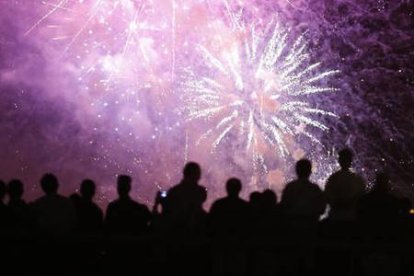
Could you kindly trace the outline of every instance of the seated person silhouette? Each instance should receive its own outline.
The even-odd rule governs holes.
[[[132,178],[127,175],[120,175],[117,179],[117,190],[119,198],[109,204],[106,213],[105,224],[109,233],[119,235],[139,235],[147,233],[151,217],[151,213],[145,205],[137,202],[130,197]]]
[[[33,225],[33,220],[31,215],[31,211],[28,204],[22,198],[24,192],[24,188],[23,184],[20,180],[14,179],[9,182],[7,188],[7,192],[9,196],[9,201],[8,206],[10,210],[13,222],[13,227],[17,234],[27,234],[31,229]]]
[[[245,232],[248,221],[249,210],[247,202],[239,197],[240,192],[242,188],[242,185],[240,180],[236,178],[231,178],[227,181],[226,186],[227,196],[223,198],[216,200],[213,204],[210,210],[210,219],[211,229],[214,235],[237,236]]]
[[[319,218],[323,213],[326,207],[326,204],[321,189],[309,180],[311,173],[312,166],[310,161],[306,159],[301,159],[296,164],[296,169],[297,179],[287,184],[284,188],[281,201],[281,205],[283,213],[286,218],[289,227],[291,227],[299,229],[310,228],[314,229],[317,225]]]
[[[325,187],[325,195],[330,207],[329,216],[329,220],[334,221],[353,221],[356,217],[356,205],[358,200],[365,192],[365,182],[362,177],[351,171],[351,166],[353,158],[353,154],[351,150],[347,149],[344,149],[339,152],[339,157],[338,161],[340,165],[340,170],[334,173],[329,177]]]
[[[183,178],[180,183],[173,187],[169,190],[165,201],[163,213],[167,218],[172,229],[180,231],[185,230],[192,231],[193,227],[206,215],[202,207],[202,206],[207,197],[206,189],[198,184],[201,177],[201,168],[196,162],[190,162],[185,165],[183,172]]]
[[[45,174],[41,179],[41,187],[45,195],[36,200],[32,205],[33,212],[35,217],[35,226],[39,234],[42,234],[48,237],[59,236],[71,234],[75,227],[76,223],[76,216],[73,204],[71,200],[57,193],[59,186],[58,180],[54,174]]]
[[[371,234],[390,234],[392,230],[398,228],[397,222],[400,217],[401,203],[400,199],[391,193],[391,184],[388,175],[384,173],[378,173],[376,176],[375,184],[372,190],[368,193],[361,197],[358,203],[358,219],[364,226],[370,229],[366,229]]]
[[[92,180],[86,179],[81,184],[80,191],[80,195],[76,195],[70,196],[74,203],[77,217],[77,229],[80,233],[89,234],[95,234],[99,232],[102,228],[103,222],[103,213],[101,209],[93,202],[93,198],[95,194],[96,186]]]

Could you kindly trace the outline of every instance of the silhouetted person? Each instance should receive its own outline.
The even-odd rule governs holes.
[[[28,234],[32,230],[33,224],[33,220],[32,216],[31,211],[28,205],[22,198],[24,192],[24,188],[23,183],[19,180],[15,179],[8,183],[7,191],[9,196],[9,201],[8,205],[10,210],[13,222],[13,227],[18,235],[23,234]]]
[[[251,208],[258,210],[258,212],[260,212],[261,206],[261,193],[257,191],[255,191],[251,193],[249,197],[249,204]]]
[[[288,240],[294,244],[299,243],[299,247],[287,248],[287,254],[290,258],[286,265],[286,269],[289,275],[301,275],[312,274],[310,272],[314,263],[312,257],[315,254],[312,247],[309,247],[309,243],[316,238],[318,227],[319,218],[323,213],[326,207],[326,203],[324,199],[323,193],[319,186],[313,183],[309,180],[312,170],[312,162],[306,159],[301,159],[296,164],[296,168],[297,179],[287,184],[283,191],[280,205],[283,213],[284,240]]]
[[[94,181],[87,179],[81,183],[80,191],[80,195],[73,195],[71,198],[74,202],[77,218],[77,230],[81,233],[86,233],[91,234],[98,233],[102,229],[103,221],[103,213],[101,209],[93,202],[93,198],[95,194],[96,187]]]
[[[193,242],[197,243],[199,238],[204,236],[207,226],[207,213],[203,210],[202,206],[207,197],[206,189],[198,184],[201,177],[201,168],[196,162],[188,162],[183,169],[183,178],[179,183],[168,190],[163,206],[162,214],[164,225],[168,230],[166,231],[173,242],[168,248],[168,273],[171,275],[197,275],[201,273],[200,268],[205,266],[205,261],[207,257],[203,258],[208,249],[201,249],[198,247],[186,247],[187,243]]]
[[[283,192],[281,203],[284,215],[286,216],[289,226],[296,228],[315,228],[320,217],[324,212],[326,205],[321,189],[309,180],[311,173],[312,166],[310,161],[306,159],[301,159],[296,164],[296,169],[297,179],[287,184]]]
[[[163,213],[167,216],[172,228],[176,230],[185,230],[192,231],[196,226],[205,214],[202,206],[207,197],[206,189],[198,184],[198,182],[201,177],[201,168],[196,162],[188,162],[184,168],[183,173],[183,178],[181,182],[169,190],[167,196],[165,203],[165,209]]]
[[[249,210],[247,202],[239,197],[239,194],[242,188],[242,185],[240,180],[236,178],[231,178],[227,181],[226,186],[227,196],[214,202],[210,210],[210,221],[213,233],[219,235],[235,236],[246,232],[246,228],[248,221]]]
[[[59,183],[55,175],[51,174],[45,174],[41,179],[41,187],[45,195],[36,200],[32,205],[35,218],[36,229],[39,233],[49,237],[54,236],[58,236],[70,234],[73,231],[76,224],[76,216],[74,207],[71,200],[58,194]]]
[[[401,269],[402,261],[406,258],[401,258],[394,251],[384,248],[388,248],[381,243],[385,240],[400,240],[405,241],[403,233],[407,230],[406,227],[409,226],[400,220],[401,203],[399,198],[391,193],[391,184],[389,178],[386,174],[381,172],[377,174],[374,186],[370,192],[362,196],[358,201],[357,210],[360,234],[362,234],[365,239],[378,242],[376,247],[366,251],[360,258],[366,272],[365,275],[412,275],[408,271],[401,273]],[[412,257],[409,262],[409,266],[412,267]],[[401,256],[406,254],[400,252]],[[409,231],[413,229],[408,227]]]
[[[165,210],[166,192],[164,191],[157,191],[154,203],[152,210],[151,229],[151,231],[157,235],[164,235],[169,233],[168,224],[168,222],[165,217],[163,213],[164,208]]]
[[[391,234],[391,231],[399,227],[397,223],[400,217],[400,212],[401,206],[399,198],[392,194],[390,181],[388,176],[384,173],[377,173],[375,184],[372,191],[361,197],[358,203],[358,219],[366,226],[370,228],[369,231],[370,235],[374,233],[379,233],[383,235]]]
[[[6,194],[6,184],[2,181],[0,179],[0,234],[7,234],[10,228],[11,220],[11,214],[9,209],[4,202],[4,198]]]
[[[353,157],[352,151],[348,149],[344,149],[339,152],[339,159],[338,159],[341,169],[330,176],[325,187],[325,194],[330,207],[329,218],[330,220],[339,221],[353,221],[356,217],[356,205],[358,200],[365,192],[366,187],[363,178],[351,171],[351,168]]]
[[[4,206],[5,208],[4,199],[4,198],[6,194],[6,184],[2,181],[0,179],[0,206]]]
[[[249,215],[250,226],[249,226],[253,234],[258,235],[266,234],[275,235],[275,231],[279,230],[281,215],[281,211],[279,206],[277,203],[277,196],[273,190],[267,189],[261,193],[256,191],[251,193],[249,199],[249,209],[250,217]]]
[[[105,221],[107,229],[111,234],[132,235],[137,235],[144,234],[147,232],[151,216],[150,212],[146,206],[137,202],[130,197],[131,184],[132,180],[130,176],[124,175],[119,175],[117,181],[117,190],[119,198],[108,205]]]
[[[261,193],[257,191],[253,191],[249,196],[249,203],[248,201],[250,215],[249,216],[251,223],[249,227],[252,231],[256,231],[255,230],[257,223],[261,218],[263,213],[262,210],[263,207]]]
[[[259,231],[264,234],[273,235],[279,230],[281,215],[281,211],[277,203],[277,196],[274,191],[268,189],[263,191],[261,195],[262,215],[261,221],[257,224],[260,228]]]
[[[236,178],[230,178],[226,183],[226,188],[227,196],[223,198],[216,200],[211,207],[209,216],[212,233],[215,238],[212,248],[213,252],[212,255],[212,275],[244,275],[246,269],[245,265],[247,256],[245,251],[237,247],[244,238],[247,233],[247,227],[249,223],[248,217],[249,213],[248,203],[239,197],[242,186],[241,181]]]

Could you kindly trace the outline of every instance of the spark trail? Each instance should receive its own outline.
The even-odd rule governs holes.
[[[112,1],[100,0],[82,1],[60,0],[58,1],[41,1],[40,5],[46,13],[26,31],[25,36],[34,36],[37,30],[62,47],[62,55],[77,61],[77,65],[81,72],[79,80],[86,82],[89,87],[97,86],[109,90],[114,85],[127,86],[127,94],[152,85],[161,81],[155,77],[156,67],[163,53],[169,56],[169,44],[156,43],[156,35],[169,27],[167,19],[159,18],[154,22],[154,5],[152,1],[128,0],[116,0]],[[148,78],[144,81],[137,82],[136,78],[144,69],[155,74],[147,74]],[[155,45],[160,45],[157,49]]]
[[[176,181],[178,167],[188,160],[194,160],[209,168],[204,175],[212,182],[210,192],[216,197],[227,175],[239,176],[249,186],[251,178],[279,189],[290,174],[291,156],[296,159],[310,152],[320,157],[312,158],[318,166],[324,163],[324,171],[328,172],[326,164],[334,164],[325,158],[326,150],[318,146],[320,156],[314,152],[312,146],[318,144],[322,132],[328,129],[327,117],[335,117],[330,108],[323,105],[323,93],[336,92],[335,88],[329,86],[330,79],[337,71],[324,71],[322,64],[313,61],[306,35],[296,37],[296,33],[274,23],[265,24],[274,14],[256,7],[253,1],[214,1],[174,0],[164,1],[142,0],[49,0],[33,3],[38,19],[24,29],[26,39],[41,47],[51,79],[47,94],[73,105],[73,114],[80,123],[88,146],[96,153],[91,162],[106,172],[115,173],[123,172],[139,175],[143,182],[167,185]],[[159,163],[162,159],[165,173],[152,171]],[[146,185],[146,193],[150,196],[157,185]],[[288,1],[281,1],[284,7],[292,9]],[[283,26],[290,26],[289,22],[280,17]],[[251,186],[249,190],[263,187]],[[232,11],[241,8],[240,12]]]
[[[232,15],[231,20],[236,39],[219,39],[219,42],[209,48],[198,44],[198,51],[206,65],[205,74],[200,74],[190,68],[186,68],[186,77],[184,99],[186,103],[185,112],[189,121],[201,121],[209,126],[199,138],[197,144],[205,140],[211,141],[211,147],[216,149],[221,145],[237,144],[252,154],[253,166],[257,166],[266,171],[264,152],[277,148],[277,155],[281,158],[288,156],[296,138],[305,135],[312,143],[321,144],[314,130],[325,131],[330,128],[317,118],[324,116],[337,116],[333,113],[314,106],[308,101],[309,97],[338,90],[327,85],[325,80],[339,72],[335,70],[321,71],[321,62],[312,63],[304,34],[293,40],[290,33],[278,24],[271,23],[261,32],[256,31],[256,25],[245,25],[239,21],[240,16]]]

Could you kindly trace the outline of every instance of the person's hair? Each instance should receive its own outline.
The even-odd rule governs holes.
[[[117,190],[119,195],[122,196],[128,195],[131,189],[131,185],[132,179],[130,176],[126,175],[119,175],[117,179]]]
[[[96,188],[95,182],[89,179],[84,179],[81,184],[80,191],[81,195],[87,198],[91,198],[94,196]]]
[[[353,153],[349,148],[345,148],[338,152],[338,161],[342,169],[349,169],[351,166],[353,158]]]
[[[57,177],[54,174],[48,173],[42,176],[40,183],[41,181],[41,185],[42,189],[45,193],[46,194],[53,194],[57,192],[59,185]]]
[[[237,178],[231,178],[227,180],[226,185],[226,190],[228,195],[231,196],[238,196],[242,188],[242,184],[240,180]]]
[[[300,159],[296,164],[296,173],[298,177],[302,179],[305,178],[307,179],[311,175],[312,167],[311,161],[307,159]]]
[[[23,184],[20,180],[16,179],[12,179],[8,184],[7,191],[11,199],[12,198],[21,198],[23,194],[24,190]]]
[[[184,178],[190,180],[194,181],[198,181],[200,179],[201,175],[201,169],[198,163],[194,162],[190,162],[186,164],[183,170],[183,174]]]

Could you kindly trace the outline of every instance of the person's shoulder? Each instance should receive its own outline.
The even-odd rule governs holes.
[[[240,197],[236,200],[241,204],[249,205],[247,204],[249,204],[248,201],[247,201],[244,199]]]
[[[18,207],[24,208],[28,207],[29,204],[25,201],[26,200],[21,199],[17,201],[16,200],[15,205]]]
[[[198,188],[195,189],[199,190],[197,191],[203,194],[207,193],[207,191],[206,187],[199,185],[194,186]]]
[[[73,200],[72,200],[68,197],[61,195],[57,195],[58,200],[59,200],[66,203],[71,204],[73,204]]]
[[[119,199],[117,199],[112,201],[108,204],[107,209],[111,209],[116,208],[119,204],[120,200],[119,202]]]
[[[40,202],[41,202],[43,197],[40,197],[36,199],[29,203],[29,205],[34,206],[38,205],[39,203]]]
[[[359,183],[364,184],[365,184],[365,179],[359,174],[355,172],[351,172],[352,177]]]
[[[142,210],[149,210],[146,204],[138,202],[139,201],[133,201],[135,206],[137,207],[135,208],[138,208]]]
[[[216,200],[212,203],[210,210],[210,213],[214,212],[218,210],[222,209],[224,202],[224,198],[220,198]]]
[[[328,177],[327,183],[331,183],[331,182],[336,180],[338,177],[342,177],[344,173],[344,171],[340,170],[338,170],[334,172]]]
[[[322,193],[322,191],[321,187],[317,184],[313,182],[310,182],[310,186],[313,191],[320,193]]]
[[[213,204],[213,205],[220,206],[226,203],[228,200],[227,198],[220,198],[216,200]]]
[[[55,195],[53,200],[54,200],[55,203],[56,201],[56,205],[64,206],[68,206],[70,207],[74,206],[74,202],[70,198],[60,195]]]
[[[295,185],[296,185],[297,181],[296,180],[292,180],[292,181],[286,183],[284,189],[289,188]]]
[[[303,187],[302,183],[303,184],[304,184],[303,181],[302,181],[298,179],[290,181],[286,184],[285,189],[295,189]]]
[[[206,187],[202,185],[198,185],[200,184],[194,186],[201,190],[206,191]]]
[[[182,191],[183,185],[180,183],[177,184],[168,189],[168,195],[171,196],[171,193],[173,195],[178,192],[180,192],[181,189]]]
[[[241,198],[240,197],[237,201],[237,202],[239,205],[240,206],[244,208],[248,208],[249,207],[249,203],[245,200]]]
[[[34,200],[34,201],[30,203],[30,206],[35,207],[35,208],[38,207],[42,206],[48,200],[46,196],[42,196],[38,198]]]
[[[90,202],[89,204],[90,208],[96,212],[102,212],[102,210],[99,205],[94,202]]]

